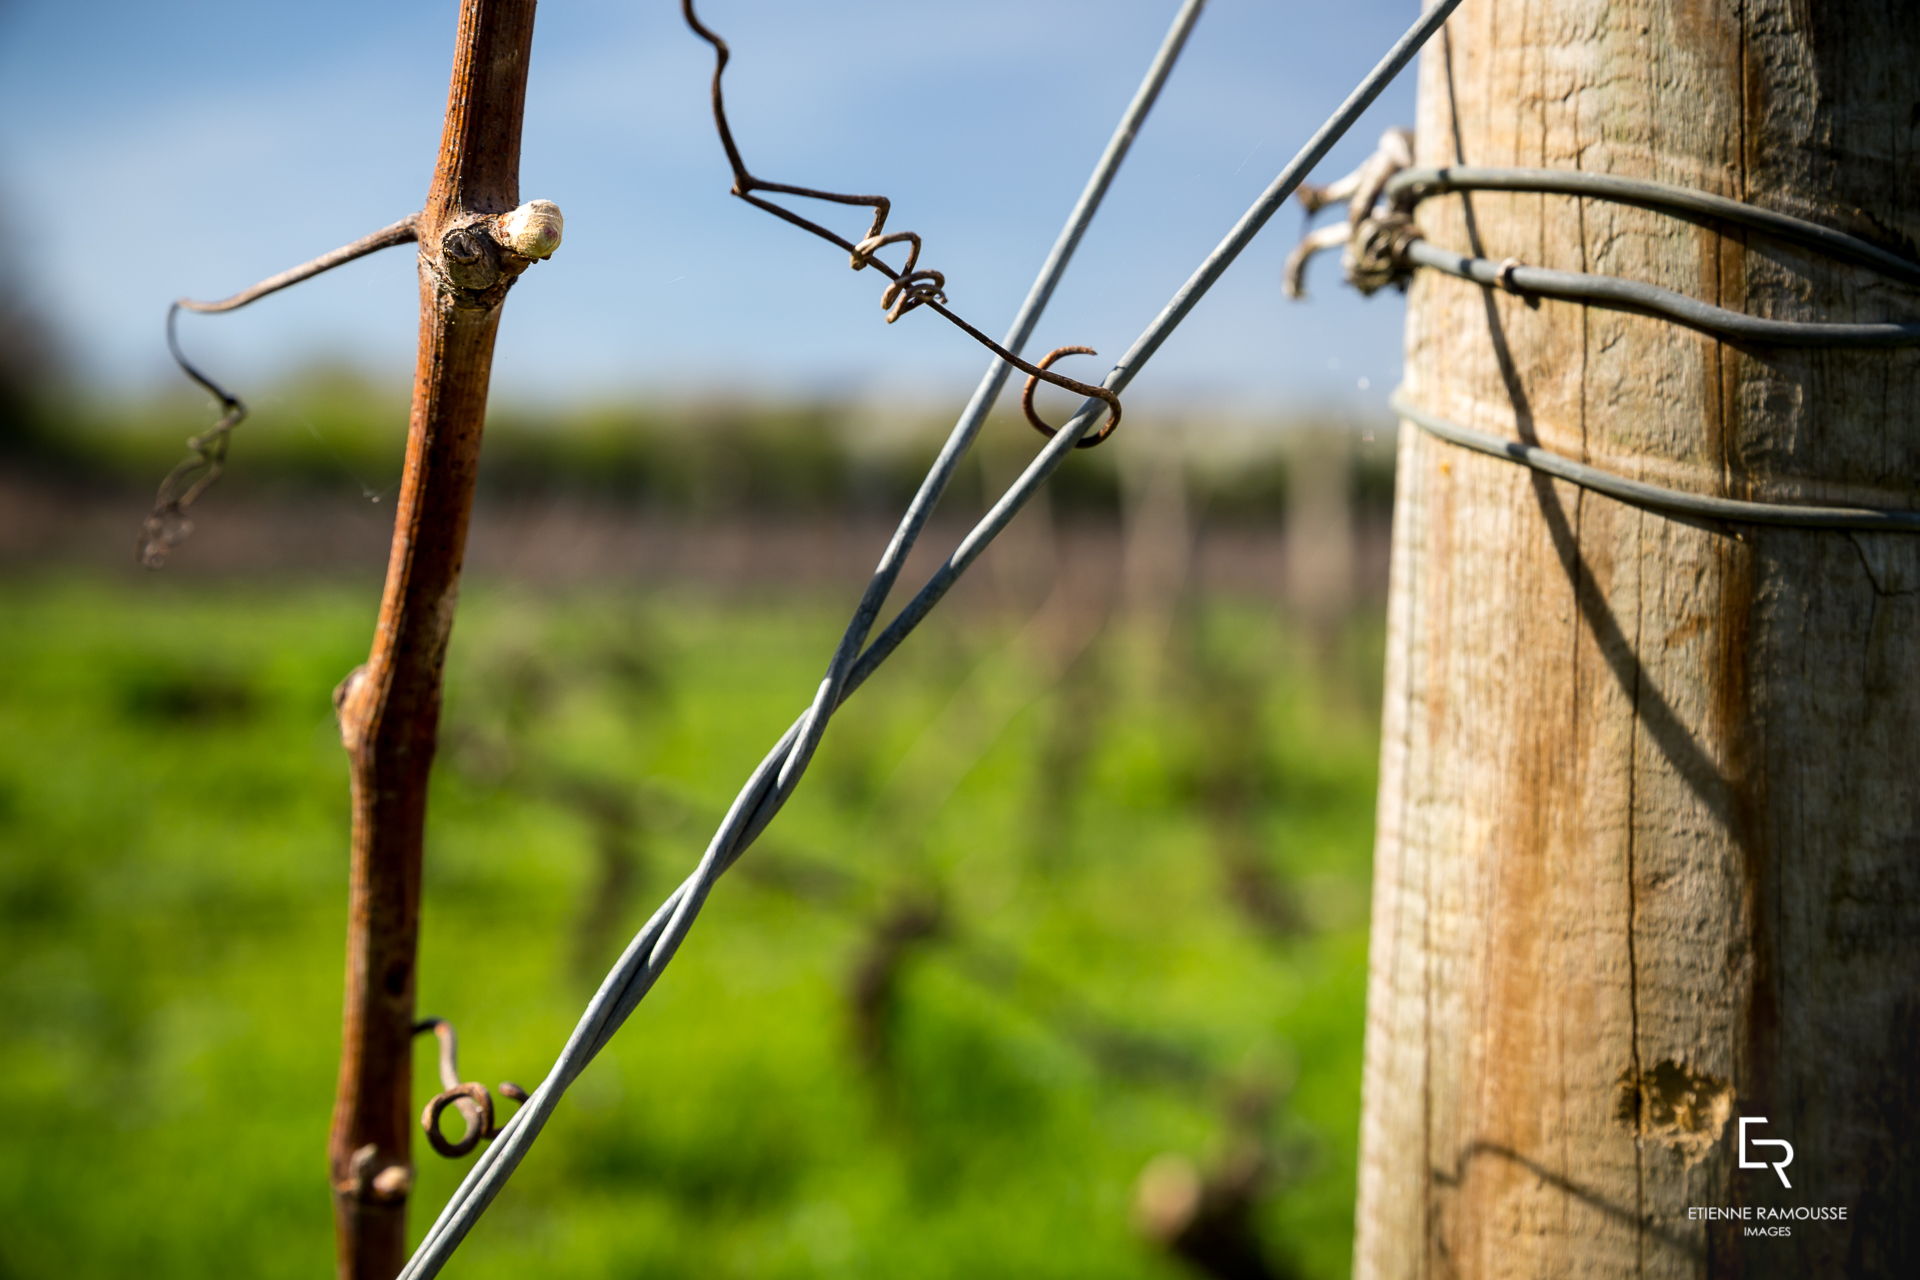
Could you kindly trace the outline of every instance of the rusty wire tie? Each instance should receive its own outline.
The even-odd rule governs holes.
[[[923,240],[915,231],[885,231],[892,204],[887,196],[838,193],[760,179],[747,169],[730,127],[723,100],[722,77],[731,55],[728,43],[699,20],[692,0],[682,0],[683,19],[691,30],[714,47],[716,60],[710,89],[714,122],[733,175],[731,194],[848,252],[851,269],[858,271],[870,266],[889,279],[880,299],[889,324],[919,306],[933,310],[1004,361],[1029,375],[1022,406],[1029,424],[1050,438],[1056,431],[1037,416],[1030,401],[1039,380],[1105,403],[1110,411],[1106,425],[1077,441],[1078,447],[1093,447],[1108,437],[1120,421],[1121,407],[1117,394],[1103,386],[1077,380],[1050,370],[1051,362],[1066,354],[1093,353],[1090,347],[1061,347],[1034,364],[1022,359],[948,308],[943,273],[918,267]],[[873,208],[873,219],[864,236],[857,243],[755,192],[767,192]],[[893,244],[907,245],[906,261],[898,270],[875,255],[880,248]]]
[[[502,1126],[496,1125],[492,1095],[482,1083],[461,1081],[457,1065],[457,1034],[452,1024],[445,1019],[429,1018],[417,1022],[413,1029],[415,1035],[431,1031],[439,1041],[438,1072],[444,1090],[429,1101],[423,1112],[421,1123],[430,1144],[440,1156],[455,1159],[468,1155],[484,1140],[490,1141],[501,1132]],[[439,1128],[440,1116],[450,1106],[455,1107],[466,1121],[466,1132],[457,1140],[449,1140]],[[498,1093],[518,1104],[526,1102],[529,1094],[513,1082],[501,1082]]]

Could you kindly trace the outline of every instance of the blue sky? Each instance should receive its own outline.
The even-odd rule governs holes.
[[[160,324],[171,296],[218,297],[417,208],[429,178],[450,63],[454,3],[106,3],[0,0],[0,210],[31,229],[37,251],[21,265],[30,294],[54,320],[76,372],[108,392],[170,383]],[[674,0],[548,0],[539,11],[530,81],[521,192],[558,201],[567,216],[566,245],[517,285],[507,311],[495,389],[520,402],[649,392],[828,393],[874,399],[960,399],[980,372],[984,353],[930,312],[883,323],[877,276],[850,272],[841,253],[733,199],[705,103],[709,50],[682,27]],[[767,178],[892,196],[895,227],[919,230],[956,308],[988,332],[1001,332],[1173,15],[1176,0],[703,0],[702,15],[734,45],[728,104],[748,165]],[[1416,11],[1410,0],[1353,0],[1341,5],[1214,0],[1036,339],[1036,350],[1074,342],[1118,354]],[[1135,395],[1231,404],[1282,417],[1313,404],[1381,408],[1399,369],[1401,305],[1394,295],[1358,300],[1322,261],[1309,304],[1284,300],[1278,271],[1302,223],[1292,210],[1277,219],[1136,384]],[[411,361],[417,292],[408,250],[390,250],[230,316],[185,321],[190,350],[239,387],[306,364],[344,359],[403,382]],[[1412,120],[1411,74],[1388,91],[1320,176],[1349,168],[1386,126]]]

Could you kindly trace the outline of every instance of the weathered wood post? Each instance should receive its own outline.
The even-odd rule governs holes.
[[[1358,1277],[1920,1275],[1920,536],[1689,522],[1649,513],[1405,427],[1400,441],[1356,1258]],[[1464,6],[1420,73],[1419,162],[1576,168],[1684,184],[1820,221],[1913,257],[1920,239],[1920,9],[1894,1],[1517,0]],[[1920,352],[1742,349],[1654,319],[1519,297],[1422,272],[1410,295],[1406,396],[1425,411],[1672,487],[1732,497],[1920,508]],[[1631,208],[1554,196],[1483,194],[1426,201],[1417,218],[1429,239],[1494,259],[1633,277],[1757,314],[1790,319],[1909,319],[1920,313],[1914,292],[1803,252]],[[1758,1119],[1746,1136],[1792,1143],[1791,1166],[1741,1168],[1741,1119]],[[1759,1210],[1845,1210],[1845,1220],[1761,1219]],[[1782,1148],[1748,1146],[1750,1161],[1780,1161]]]

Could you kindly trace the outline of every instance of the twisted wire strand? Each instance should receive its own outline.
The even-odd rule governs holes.
[[[139,533],[138,559],[148,568],[160,568],[169,552],[191,533],[192,523],[185,512],[222,474],[232,432],[248,415],[247,405],[188,359],[178,339],[177,322],[181,310],[204,314],[232,312],[271,294],[376,251],[417,239],[417,216],[411,215],[360,239],[277,274],[224,299],[206,302],[182,297],[169,305],[165,328],[168,350],[182,373],[213,396],[223,414],[213,426],[187,440],[189,456],[174,467],[160,483],[153,506]]]
[[[682,0],[683,17],[688,27],[715,49],[715,66],[711,83],[711,105],[716,127],[734,177],[731,193],[751,204],[847,251],[851,268],[857,271],[871,266],[889,279],[880,299],[889,324],[921,305],[933,310],[1014,368],[1067,390],[1107,402],[1115,426],[1122,412],[1116,392],[1099,385],[1083,382],[1026,361],[948,308],[944,275],[939,271],[916,268],[923,243],[917,232],[884,230],[892,208],[887,196],[838,193],[757,178],[746,167],[725,110],[722,79],[731,56],[728,43],[699,19],[693,0]],[[862,240],[853,242],[783,205],[759,196],[760,191],[873,208],[872,222]],[[879,248],[898,243],[908,245],[906,261],[898,270],[876,256]],[[1082,441],[1082,448],[1097,445],[1111,433],[1112,427]]]
[[[1920,511],[1730,499],[1674,489],[1628,478],[1525,442],[1485,433],[1435,415],[1414,404],[1402,391],[1392,396],[1391,405],[1396,414],[1438,438],[1493,457],[1523,465],[1617,499],[1660,512],[1694,518],[1780,526],[1884,532],[1920,532]]]
[[[831,716],[904,641],[1059,466],[1100,415],[1113,407],[1106,396],[1089,396],[877,637],[867,640],[908,553],[1009,374],[1006,362],[994,360],[913,500],[863,597],[811,704],[750,774],[692,874],[668,896],[627,947],[584,1012],[549,1074],[477,1161],[420,1243],[400,1280],[425,1280],[438,1274],[541,1132],[568,1087],[629,1016],[671,958],[716,880],[750,845],[792,793]],[[1316,132],[1174,295],[1102,382],[1115,395],[1127,385],[1325,155],[1462,2],[1438,0],[1405,33]],[[1201,0],[1187,0],[1016,320],[1012,348],[1024,344],[1199,12]]]

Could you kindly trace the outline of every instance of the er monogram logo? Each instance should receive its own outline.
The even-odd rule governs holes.
[[[1768,1123],[1767,1117],[1740,1117],[1739,1122],[1739,1167],[1745,1169],[1772,1168],[1784,1186],[1792,1187],[1784,1171],[1794,1158],[1794,1149],[1789,1141],[1777,1139],[1756,1138],[1749,1140],[1747,1130],[1750,1125]],[[1753,1147],[1770,1146],[1784,1149],[1784,1156],[1776,1162],[1748,1159],[1748,1149],[1750,1142]]]

